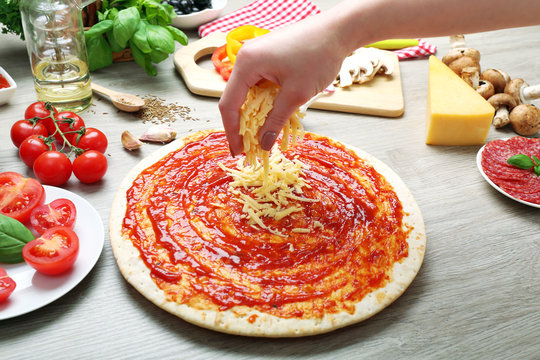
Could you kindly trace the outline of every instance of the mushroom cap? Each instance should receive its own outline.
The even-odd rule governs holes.
[[[531,104],[520,104],[513,109],[510,114],[510,123],[515,132],[520,135],[528,136],[532,136],[540,131],[540,110],[535,106]]]
[[[451,49],[447,54],[443,56],[442,61],[444,64],[449,65],[454,61],[462,57],[469,57],[476,61],[478,64],[480,60],[480,52],[477,50],[473,48],[454,48],[456,49]]]
[[[479,94],[487,100],[495,94],[495,90],[494,85],[490,82],[486,80],[479,80],[479,85],[476,89]]]
[[[517,79],[513,79],[509,82],[508,83],[505,88],[504,93],[508,94],[515,98],[517,102],[517,104],[522,104],[523,102],[522,96],[521,93],[521,89],[526,86],[529,86],[524,80],[520,78],[515,78]]]
[[[475,68],[478,73],[480,73],[480,65],[476,59],[466,56],[465,57],[461,57],[455,60],[447,66],[457,74],[461,76],[463,69],[468,68]]]
[[[505,93],[497,93],[499,94],[495,94],[488,99],[488,101],[495,109],[496,110],[504,106],[508,107],[509,110],[512,110],[517,104],[516,99],[510,95]]]
[[[497,69],[488,69],[483,71],[480,77],[481,80],[485,80],[490,82],[494,87],[495,93],[499,93],[504,92],[507,82],[511,80],[507,73],[501,70]]]

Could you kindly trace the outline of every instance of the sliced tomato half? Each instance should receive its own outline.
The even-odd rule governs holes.
[[[7,275],[6,271],[2,268],[0,268],[0,303],[7,299],[15,289],[16,285],[15,281]]]
[[[72,228],[74,227],[76,218],[76,208],[74,203],[70,199],[60,198],[62,199],[57,199],[48,204],[40,205],[34,208],[30,216],[30,222],[32,226],[39,234],[43,234],[47,230],[54,227],[61,226]]]
[[[36,179],[30,178],[26,178],[21,174],[14,172],[4,172],[0,174],[0,213],[15,219],[23,223],[27,222],[33,209],[38,206],[44,203],[45,197],[45,192],[43,187]]]
[[[22,251],[23,258],[28,264],[41,273],[49,275],[55,275],[63,273],[72,267],[77,257],[79,249],[79,241],[78,237],[74,231],[68,227],[54,227],[46,231],[39,237],[31,241],[25,245]]]

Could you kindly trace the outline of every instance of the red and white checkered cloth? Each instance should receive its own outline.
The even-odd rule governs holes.
[[[202,25],[198,27],[199,36],[204,37],[215,31],[226,33],[242,25],[253,25],[270,30],[276,29],[301,20],[309,16],[320,13],[320,9],[309,0],[256,0],[241,8],[222,17]],[[436,52],[436,47],[419,38],[419,45],[394,51],[397,55],[399,59],[406,59],[429,56]]]
[[[419,39],[419,44],[413,47],[409,47],[392,51],[398,56],[399,60],[420,57],[424,57],[432,55],[436,53],[437,47],[434,45],[427,43],[424,39]]]
[[[201,38],[213,32],[218,31],[226,33],[235,28],[244,25],[254,25],[269,30],[276,29],[285,25],[299,21],[309,16],[320,13],[320,9],[309,0],[256,0],[241,8],[220,18],[202,25],[198,29]]]

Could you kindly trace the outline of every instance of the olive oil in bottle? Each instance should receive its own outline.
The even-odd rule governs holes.
[[[50,102],[59,110],[82,111],[92,104],[92,94],[81,14],[82,5],[80,0],[21,0],[21,9],[22,21],[38,100]]]

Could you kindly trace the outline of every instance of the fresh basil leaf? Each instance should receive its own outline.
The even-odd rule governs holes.
[[[137,29],[140,21],[140,15],[138,9],[135,7],[129,7],[131,8],[124,9],[118,12],[118,16],[114,20],[113,28],[113,32],[116,42],[123,48],[125,48],[129,39],[131,38]]]
[[[0,263],[17,263],[23,261],[22,253],[22,249],[26,244],[34,239],[34,237],[30,230],[20,222],[7,216],[0,214]]]
[[[188,43],[188,39],[184,32],[183,32],[177,28],[172,26],[166,26],[166,28],[171,34],[176,41],[183,45],[187,45]]]
[[[110,65],[113,63],[112,51],[111,48],[103,36],[94,36],[96,37],[91,37],[86,40],[88,58],[90,72]]]
[[[145,16],[148,21],[153,24],[157,24],[157,20],[156,19],[158,15],[158,10],[157,6],[152,5],[150,6],[145,6]]]
[[[536,164],[536,165],[540,165],[540,159],[536,156],[533,155],[533,158]]]
[[[129,43],[135,62],[140,66],[146,71],[148,75],[152,76],[156,76],[157,72],[156,68],[152,65],[150,55],[148,54],[144,54],[137,46],[134,42],[130,40]]]
[[[106,34],[109,45],[112,52],[120,52],[124,50],[125,48],[125,46],[121,46],[117,41],[113,31],[112,29]]]
[[[152,51],[147,39],[147,26],[145,22],[140,20],[139,25],[137,31],[136,31],[131,39],[132,42],[136,44],[136,45],[143,53],[148,54]]]
[[[107,32],[112,29],[113,24],[113,20],[104,20],[99,22],[92,26],[89,30],[85,31],[85,39],[88,39],[88,37],[101,35]]]
[[[165,26],[171,23],[173,15],[172,14],[176,15],[173,10],[171,14],[172,6],[168,4],[159,4],[158,8],[157,6],[158,11],[157,16],[158,24],[162,26]]]
[[[151,61],[154,63],[158,63],[168,58],[169,54],[155,50],[150,53],[150,55]]]
[[[509,158],[507,161],[508,164],[515,166],[522,169],[528,169],[533,168],[534,164],[532,160],[529,156],[522,154],[518,154]]]
[[[97,13],[97,17],[99,22],[106,20],[106,17],[105,12],[102,12],[98,10]],[[106,8],[104,7],[102,6],[102,8]]]
[[[173,37],[170,32],[166,29],[158,25],[147,24],[148,41],[152,49],[170,54],[174,52],[175,48],[175,42]]]
[[[534,171],[535,175],[540,176],[540,165],[538,165],[534,167]]]
[[[115,20],[118,15],[119,11],[117,8],[109,8],[105,13],[105,17],[106,19]]]

